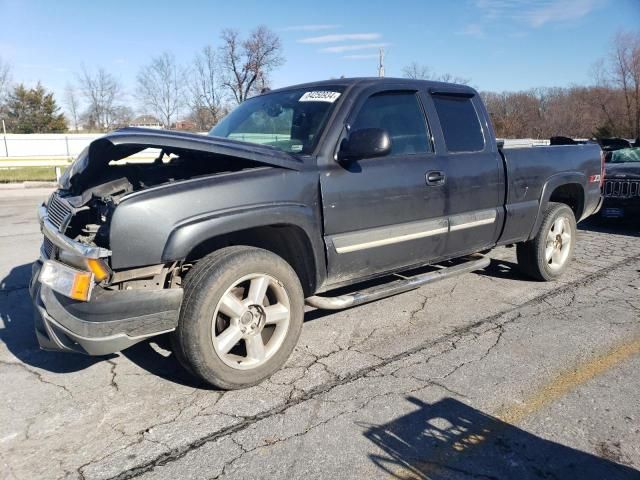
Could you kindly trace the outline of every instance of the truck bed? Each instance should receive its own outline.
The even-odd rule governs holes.
[[[552,146],[541,146],[500,149],[504,160],[507,182],[505,196],[505,205],[507,217],[500,243],[503,244],[530,238],[541,203],[545,203],[553,192],[555,184],[564,184],[568,181],[577,188],[583,188],[586,197],[590,203],[580,206],[575,213],[577,222],[591,214],[598,206],[601,173],[600,148],[597,144],[586,144],[584,145]]]

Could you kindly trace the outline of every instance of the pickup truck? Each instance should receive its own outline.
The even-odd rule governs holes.
[[[324,81],[270,91],[244,101],[206,135],[129,128],[118,130],[92,142],[63,175],[58,189],[38,211],[44,239],[40,258],[34,265],[30,289],[35,307],[35,329],[41,348],[101,355],[116,352],[154,336],[170,332],[174,354],[190,373],[211,384],[228,390],[260,383],[283,365],[295,347],[303,325],[305,305],[328,309],[347,308],[489,265],[489,258],[481,254],[497,246],[516,244],[519,268],[533,278],[545,281],[557,279],[567,267],[576,242],[576,223],[597,211],[601,205],[602,157],[598,145],[552,146],[502,150],[478,92],[467,86],[436,82],[386,78],[359,78]]]

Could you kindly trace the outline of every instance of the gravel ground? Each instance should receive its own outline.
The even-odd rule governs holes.
[[[640,462],[640,234],[637,229],[588,226],[580,229],[573,266],[561,282],[534,283],[517,274],[514,249],[495,249],[490,268],[340,313],[309,311],[298,347],[284,369],[260,385],[243,391],[221,392],[200,386],[179,368],[164,339],[136,346],[120,354],[97,358],[39,351],[34,337],[27,288],[31,262],[36,258],[41,239],[35,219],[35,206],[47,195],[46,189],[0,190],[0,370],[3,402],[0,411],[0,477],[12,479],[215,478],[292,478],[505,479],[522,478],[639,479]]]

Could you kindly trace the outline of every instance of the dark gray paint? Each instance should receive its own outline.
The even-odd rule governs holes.
[[[265,147],[222,139],[208,139],[190,135],[131,130],[110,135],[108,140],[114,145],[176,146],[250,159],[271,166],[217,175],[158,186],[125,196],[113,215],[110,238],[112,268],[122,269],[183,259],[200,243],[221,234],[263,225],[290,224],[301,228],[308,237],[316,267],[317,289],[321,290],[399,269],[452,257],[502,244],[526,240],[535,232],[545,205],[555,187],[568,183],[579,184],[584,192],[583,218],[593,212],[600,200],[598,183],[587,183],[588,176],[600,173],[600,150],[597,145],[542,147],[505,150],[503,157],[497,148],[494,133],[485,109],[475,91],[469,87],[433,82],[378,78],[372,79],[346,79],[308,84],[303,87],[313,88],[328,84],[342,84],[346,87],[313,155],[299,158]],[[390,156],[338,163],[336,159],[339,141],[347,135],[345,125],[370,94],[386,90],[408,90],[418,92],[433,139],[434,152],[414,155]],[[496,219],[493,223],[354,252],[338,254],[333,245],[333,236],[383,226],[400,226],[412,222],[470,214],[486,209],[496,209]],[[471,95],[482,125],[486,145],[482,152],[448,154],[430,96],[432,92]],[[432,170],[446,173],[446,183],[438,186],[428,186],[425,177]]]

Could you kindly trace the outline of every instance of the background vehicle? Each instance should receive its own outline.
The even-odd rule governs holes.
[[[603,190],[604,202],[600,213],[603,218],[623,218],[637,221],[640,217],[640,148],[625,148],[608,153],[605,168],[605,180]]]
[[[633,147],[632,143],[628,140],[621,138],[601,138],[597,140],[603,151],[608,152],[612,152],[616,150],[629,148]]]
[[[175,353],[188,370],[201,378],[224,389],[253,385],[278,370],[292,351],[302,328],[304,302],[319,308],[344,308],[408,290],[429,282],[485,267],[490,260],[474,254],[504,244],[517,244],[518,264],[533,278],[552,281],[565,271],[576,241],[576,223],[600,208],[601,156],[597,144],[499,150],[486,110],[477,92],[466,86],[424,81],[373,78],[331,80],[278,90],[247,100],[212,130],[210,137],[152,130],[122,129],[95,141],[73,164],[39,216],[45,237],[41,260],[35,264],[31,291],[37,308],[36,331],[42,347],[96,354],[113,352],[160,333],[173,332]],[[456,258],[453,264],[429,273],[403,276],[359,291],[358,282]],[[127,162],[126,158],[150,148],[158,149],[156,161],[145,163]],[[329,293],[340,287],[351,287],[352,293],[337,295]]]

